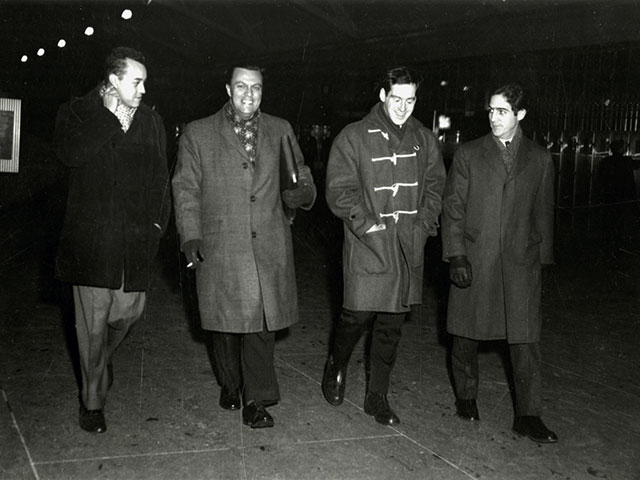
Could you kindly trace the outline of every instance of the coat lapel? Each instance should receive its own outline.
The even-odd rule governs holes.
[[[249,161],[249,157],[246,151],[245,151],[232,126],[225,116],[224,110],[222,108],[219,113],[218,124],[218,130],[226,141],[242,155],[243,161]]]
[[[483,144],[483,160],[494,170],[498,177],[504,181],[508,179],[507,173],[501,158],[500,152],[491,135],[491,133],[485,137]]]

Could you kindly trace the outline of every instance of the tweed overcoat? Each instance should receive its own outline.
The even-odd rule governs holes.
[[[328,163],[326,193],[327,203],[334,214],[342,220],[344,225],[343,268],[344,287],[343,306],[350,310],[388,312],[407,312],[412,304],[421,304],[424,262],[424,247],[428,236],[437,234],[438,218],[441,208],[441,198],[446,175],[438,142],[433,133],[411,116],[403,127],[404,133],[402,137],[384,116],[383,104],[379,102],[363,120],[347,125],[333,142]],[[385,224],[385,230],[366,233],[374,224]]]
[[[177,225],[182,245],[189,240],[202,239],[204,260],[197,269],[196,280],[201,320],[203,329],[235,333],[262,332],[265,319],[269,331],[286,328],[298,320],[297,294],[290,222],[286,218],[282,208],[279,170],[281,137],[290,135],[299,171],[299,182],[311,185],[315,189],[309,168],[303,165],[303,157],[291,127],[287,121],[264,113],[260,113],[255,167],[250,160],[222,108],[215,115],[189,123],[180,139],[177,167],[172,181]]]
[[[442,221],[443,259],[466,254],[472,268],[473,279],[470,287],[461,289],[452,284],[449,299],[447,327],[451,334],[478,340],[506,339],[510,343],[528,343],[539,341],[541,325],[541,264],[553,264],[554,181],[555,173],[550,152],[523,136],[511,171],[508,175],[493,136],[489,135],[463,145],[457,150],[448,176],[443,203]]]
[[[168,223],[171,206],[166,152],[165,131],[160,116],[144,104],[139,105],[127,133],[123,131],[117,117],[104,107],[97,88],[84,97],[73,100],[60,107],[56,121],[55,142],[56,152],[61,161],[70,167],[68,197],[56,262],[56,275],[63,281],[78,285],[117,289],[122,285],[124,274],[124,291],[142,291],[148,288],[152,262],[157,252],[160,238]]]

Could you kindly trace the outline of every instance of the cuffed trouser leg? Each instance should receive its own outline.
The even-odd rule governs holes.
[[[245,403],[252,401],[261,401],[268,405],[280,400],[279,387],[274,365],[275,337],[275,332],[268,332],[265,325],[263,332],[242,334],[242,348],[241,361],[244,386],[244,397]]]
[[[75,324],[78,343],[82,380],[82,387],[81,398],[86,408],[91,410],[103,408],[106,401],[108,382],[107,366],[115,350],[126,336],[130,328],[143,312],[146,298],[145,292],[124,292],[122,287],[117,290],[102,288],[82,286],[73,286],[75,313]]]
[[[242,334],[213,331],[212,336],[213,357],[215,362],[216,372],[221,385],[231,391],[239,390],[243,384],[241,368],[241,356]]]
[[[516,402],[516,416],[540,416],[541,412],[541,357],[539,343],[510,344],[509,347],[514,379]]]
[[[388,392],[391,372],[396,361],[399,341],[401,336],[401,328],[407,313],[395,313],[377,312],[373,325],[370,354],[371,366],[371,373],[369,387],[369,392],[376,393],[387,394]]]
[[[476,400],[478,393],[479,370],[478,365],[478,350],[479,342],[468,338],[453,335],[452,348],[452,372],[454,383],[456,398],[460,400]]]

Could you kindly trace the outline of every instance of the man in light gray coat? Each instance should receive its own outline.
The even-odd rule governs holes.
[[[425,246],[428,236],[436,235],[445,175],[439,144],[434,134],[412,116],[419,82],[405,66],[386,71],[378,93],[380,100],[363,119],[344,128],[332,145],[327,172],[326,199],[333,213],[344,222],[343,264],[344,292],[342,313],[335,328],[334,338],[322,383],[322,390],[326,400],[334,406],[342,403],[345,391],[347,367],[353,348],[366,328],[372,328],[371,359],[371,374],[363,409],[379,423],[386,425],[398,424],[399,418],[389,405],[387,398],[391,372],[395,362],[403,322],[412,305],[421,304]]]
[[[449,299],[447,329],[453,335],[452,366],[458,416],[468,420],[479,420],[476,400],[478,389],[478,341],[507,339],[513,368],[516,403],[516,412],[513,431],[541,443],[557,442],[557,436],[545,426],[541,419],[541,362],[539,345],[541,324],[541,265],[553,263],[554,170],[550,153],[524,136],[519,124],[527,114],[523,89],[515,83],[498,88],[490,98],[489,107],[490,134],[461,146],[456,152],[447,180],[443,203],[443,258],[450,263],[451,289]]]
[[[243,422],[253,428],[270,427],[275,423],[265,407],[277,403],[280,397],[274,365],[275,331],[288,327],[299,319],[290,222],[283,210],[282,201],[290,208],[311,208],[317,192],[309,169],[304,164],[302,155],[289,122],[259,111],[264,83],[261,68],[252,66],[233,67],[226,89],[230,101],[215,114],[188,124],[180,140],[176,172],[172,180],[178,231],[189,268],[196,268],[197,288],[202,328],[212,331],[214,359],[221,388],[220,407],[230,410],[238,409],[244,396]],[[299,175],[297,187],[280,193],[280,149],[283,136],[289,136]]]

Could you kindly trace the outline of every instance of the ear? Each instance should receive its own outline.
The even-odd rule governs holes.
[[[379,97],[380,101],[384,103],[386,100],[386,93],[384,88],[381,88],[379,92]]]
[[[525,117],[527,112],[526,109],[522,109],[517,112],[517,117],[518,121],[522,121]]]
[[[231,89],[229,84],[226,84],[226,91],[229,97],[231,97]]]
[[[108,76],[110,84],[114,86],[115,87],[119,81],[119,79],[117,75],[113,73]]]

